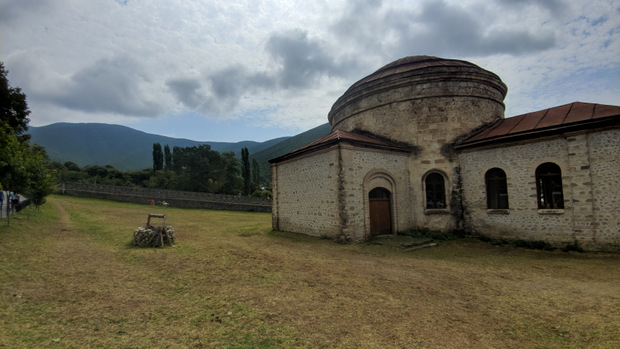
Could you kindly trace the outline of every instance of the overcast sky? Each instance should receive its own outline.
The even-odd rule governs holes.
[[[21,87],[26,94],[31,112],[31,125],[40,126],[58,122],[99,122],[121,124],[151,133],[203,141],[266,140],[277,137],[294,135],[326,122],[331,106],[351,84],[397,58],[414,55],[428,55],[467,60],[495,73],[507,84],[506,117],[578,101],[620,105],[620,0],[430,0],[270,1],[198,0],[194,1],[116,0],[0,0],[0,61],[4,62],[11,85]]]

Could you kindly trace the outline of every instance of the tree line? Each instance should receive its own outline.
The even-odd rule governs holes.
[[[25,95],[20,88],[10,86],[4,64],[0,61],[0,189],[4,192],[26,195],[37,208],[44,203],[47,196],[55,190],[55,179],[54,172],[50,168],[49,159],[44,148],[40,146],[30,144],[30,135],[26,134],[30,120],[27,116],[30,114]],[[7,201],[7,221],[10,225],[10,217],[8,213],[11,205],[4,193],[0,193],[3,195],[2,199]]]
[[[270,197],[270,190],[261,185],[259,164],[255,158],[250,159],[249,150],[245,147],[241,149],[241,159],[237,158],[233,152],[219,152],[211,149],[209,145],[203,145],[188,147],[181,147],[175,146],[171,149],[167,144],[163,146],[159,143],[154,143],[152,155],[153,159],[153,168],[136,171],[120,171],[110,165],[102,166],[86,166],[82,168],[72,162],[52,162],[51,166],[58,175],[59,181],[64,181],[123,186],[132,186],[233,195],[250,195],[262,197]]]
[[[171,150],[167,144],[162,148],[161,144],[153,143],[153,173],[150,179],[149,187],[157,188],[236,195],[252,195],[264,196],[260,181],[260,168],[257,160],[252,158],[251,165],[248,148],[241,148],[241,161],[235,156],[234,152],[220,152],[212,150],[208,144],[189,147],[180,147],[176,146]]]

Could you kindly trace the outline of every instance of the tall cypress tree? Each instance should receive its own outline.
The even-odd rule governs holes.
[[[254,158],[252,158],[252,191],[257,190],[260,184],[260,167],[258,161]]]
[[[165,168],[166,170],[170,170],[172,167],[172,157],[169,145],[167,143],[164,147],[164,152]]]
[[[243,192],[244,195],[250,195],[251,187],[251,170],[249,158],[249,152],[247,147],[243,147],[241,151],[242,159],[242,175],[244,183]]]
[[[154,143],[153,146],[153,170],[155,171],[164,169],[163,168],[163,164],[164,158],[161,145],[160,143]]]

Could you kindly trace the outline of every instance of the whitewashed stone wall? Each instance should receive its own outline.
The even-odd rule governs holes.
[[[318,236],[324,235],[333,236],[341,232],[340,212],[338,204],[339,200],[339,185],[338,181],[339,171],[339,154],[337,146],[329,149],[314,153],[310,156],[301,157],[275,164],[271,166],[273,187],[272,212],[273,227],[280,230]]]
[[[491,148],[467,150],[458,155],[462,171],[462,183],[465,225],[468,230],[491,237],[512,239],[543,240],[560,246],[577,240],[587,249],[601,249],[612,248],[620,243],[620,213],[619,206],[620,188],[618,181],[620,170],[620,130],[607,130],[600,132],[570,134],[551,139]],[[546,162],[556,163],[562,170],[563,191],[565,208],[561,210],[538,210],[535,177],[535,168]],[[507,175],[509,210],[487,210],[485,176],[486,171],[495,167],[503,169]]]
[[[590,171],[593,190],[594,238],[603,248],[614,249],[612,248],[620,249],[620,130],[616,129],[594,134],[589,134],[587,138],[590,162]]]
[[[371,190],[377,187],[382,187],[391,191],[391,200],[392,226],[393,232],[405,229],[411,224],[410,218],[411,198],[407,154],[395,152],[357,148],[343,144],[342,149],[343,173],[343,209],[346,219],[343,232],[353,240],[358,241],[364,240],[370,236],[370,218],[368,195]]]
[[[272,165],[272,178],[274,178],[272,218],[274,229],[302,233],[315,236],[335,236],[343,234],[353,241],[362,241],[370,235],[368,200],[368,192],[378,186],[384,187],[392,193],[392,203],[393,226],[395,233],[400,226],[408,226],[410,202],[407,162],[407,154],[387,151],[359,149],[347,144],[341,144],[322,151]]]

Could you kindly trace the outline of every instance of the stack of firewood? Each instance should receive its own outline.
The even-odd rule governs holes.
[[[160,226],[156,227],[148,225],[145,227],[139,227],[134,231],[133,236],[133,243],[135,246],[146,247],[161,247],[165,245],[172,245],[174,242],[174,229],[169,226]]]

